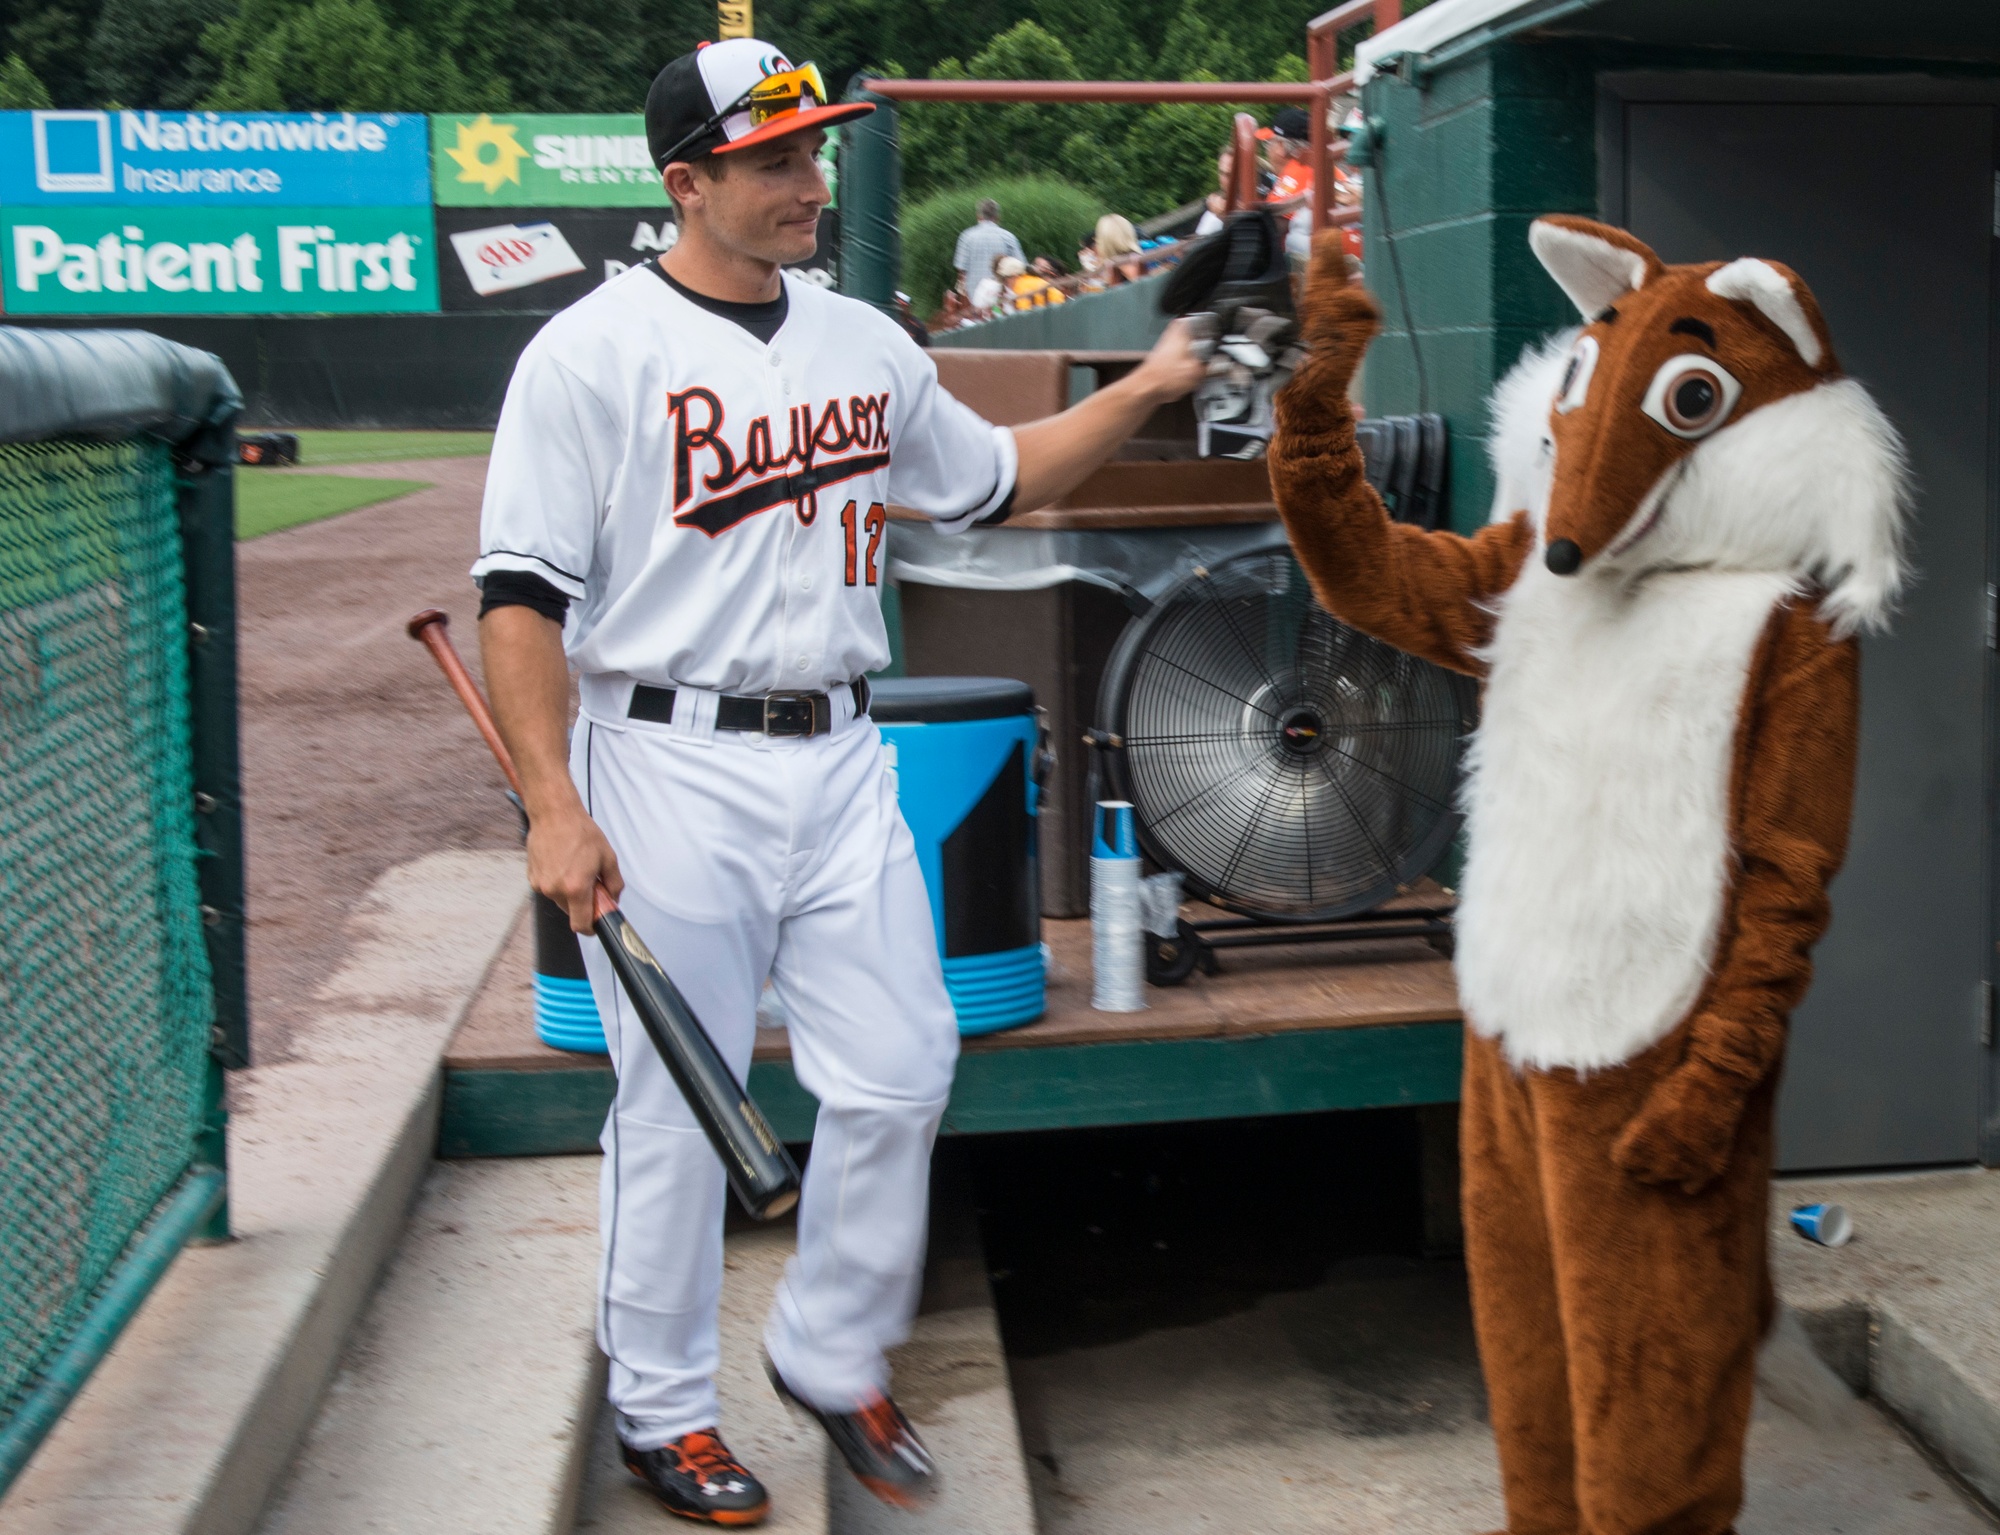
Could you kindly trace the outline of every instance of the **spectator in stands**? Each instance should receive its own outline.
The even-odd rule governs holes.
[[[982,285],[994,278],[994,265],[1002,256],[1023,259],[1023,250],[1017,237],[999,224],[1000,209],[996,201],[988,197],[977,205],[977,222],[961,233],[956,244],[954,265],[958,273],[960,290],[972,299],[975,308],[991,308],[979,302]]]
[[[1358,210],[1362,201],[1363,182],[1361,173],[1348,167],[1342,160],[1332,166],[1332,206],[1334,210]],[[1342,230],[1344,249],[1354,263],[1360,263],[1363,247],[1361,225],[1357,222],[1345,225]],[[1344,144],[1362,124],[1362,114],[1358,108],[1351,109],[1339,118],[1339,137]]]
[[[1206,197],[1204,209],[1194,231],[1194,236],[1199,239],[1222,229],[1227,208],[1234,163],[1233,148],[1225,146],[1219,153],[1217,164],[1217,189]]]
[[[894,318],[916,344],[921,347],[928,347],[930,343],[930,333],[922,320],[914,314],[910,295],[899,290],[894,293]]]
[[[1266,165],[1276,178],[1264,200],[1276,211],[1287,212],[1303,202],[1309,202],[1313,191],[1314,175],[1309,146],[1310,121],[1305,111],[1296,107],[1285,107],[1275,114],[1270,127],[1260,131]]]
[[[1097,259],[1097,273],[1107,286],[1131,281],[1138,275],[1140,247],[1136,231],[1130,220],[1118,214],[1107,214],[1098,220],[1091,244]]]
[[[1080,275],[1080,286],[1087,291],[1101,291],[1106,285],[1103,273],[1103,266],[1096,249],[1094,233],[1085,238],[1079,247],[1076,257],[1077,268]]]
[[[1065,302],[1065,295],[1046,278],[1029,270],[1024,262],[1012,256],[1005,256],[995,262],[995,274],[1002,284],[1003,292],[1001,307],[1010,313]]]
[[[977,322],[968,298],[954,288],[945,292],[939,310],[927,321],[927,330],[932,335]]]

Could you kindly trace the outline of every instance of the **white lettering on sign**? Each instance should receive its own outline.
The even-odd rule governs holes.
[[[417,242],[400,230],[381,242],[345,242],[337,239],[335,229],[326,225],[278,225],[280,286],[286,292],[305,293],[308,275],[319,293],[385,292],[392,287],[399,291],[414,291],[418,284],[413,268]]]
[[[274,194],[282,191],[283,179],[279,172],[263,167],[193,167],[173,169],[140,167],[128,163],[120,167],[125,190],[158,194],[245,192],[255,194]]]
[[[646,221],[636,221],[635,230],[630,243],[633,250],[663,252],[672,249],[678,238],[678,226],[670,219],[662,219],[656,232]]]
[[[146,242],[141,227],[128,225],[117,233],[106,233],[94,245],[64,242],[54,228],[23,224],[14,229],[13,273],[21,292],[39,293],[43,277],[54,275],[63,288],[76,293],[161,291],[166,292],[261,292],[263,285],[258,269],[262,254],[254,237],[246,232],[227,245],[217,242]]]
[[[645,137],[641,135],[596,135],[592,134],[550,135],[535,135],[532,141],[535,163],[540,169],[581,171],[602,168],[651,171],[652,164]],[[622,179],[608,176],[606,180]]]
[[[154,151],[316,151],[381,153],[387,146],[387,136],[380,123],[359,120],[351,111],[337,116],[316,112],[302,120],[229,120],[214,112],[184,114],[178,118],[154,112],[119,111],[121,146],[129,152],[142,148]]]

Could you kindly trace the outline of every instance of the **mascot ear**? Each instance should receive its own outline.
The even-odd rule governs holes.
[[[1529,231],[1530,248],[1589,323],[1620,297],[1639,288],[1665,268],[1651,249],[1622,229],[1574,216],[1550,215],[1535,220]]]
[[[1742,258],[1724,265],[1709,276],[1705,286],[1719,297],[1752,305],[1791,341],[1803,361],[1816,370],[1830,355],[1824,324],[1809,290],[1787,267],[1755,258]]]

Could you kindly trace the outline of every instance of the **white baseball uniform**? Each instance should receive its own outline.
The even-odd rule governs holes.
[[[525,350],[509,386],[491,458],[475,574],[535,573],[572,599],[563,638],[582,691],[570,765],[586,806],[617,852],[626,884],[620,906],[677,982],[739,1076],[750,1064],[756,1001],[768,975],[787,1011],[795,1072],[821,1104],[799,1212],[799,1246],[769,1320],[765,1343],[788,1384],[819,1407],[849,1411],[886,1386],[885,1349],[905,1337],[921,1274],[930,1146],[949,1091],[958,1043],[924,887],[872,721],[855,716],[850,682],[890,658],[879,600],[886,504],[893,502],[962,528],[1008,502],[1016,469],[1014,440],[939,389],[934,364],[887,316],[788,276],[786,320],[767,345],[638,266],[553,318]],[[725,1176],[593,941],[584,950],[619,1083],[605,1128],[599,1333],[625,1442],[644,1450],[713,1423]],[[717,696],[825,690],[833,701],[831,731],[806,738],[716,728]],[[636,683],[676,689],[669,724],[630,717]]]

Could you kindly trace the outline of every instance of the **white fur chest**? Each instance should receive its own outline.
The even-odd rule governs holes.
[[[1480,727],[1471,749],[1465,792],[1469,844],[1457,925],[1457,971],[1469,1023],[1521,1067],[1595,1069],[1624,1062],[1671,1031],[1694,1003],[1706,979],[1731,873],[1730,784],[1735,734],[1751,661],[1773,607],[1797,588],[1790,575],[1699,570],[1655,574],[1627,590],[1606,579],[1556,577],[1532,559],[1501,603]]]

